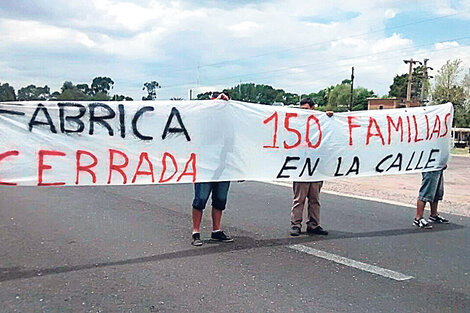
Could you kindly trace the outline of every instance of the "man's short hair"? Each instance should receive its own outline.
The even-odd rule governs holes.
[[[300,101],[300,105],[302,106],[303,105],[308,104],[311,109],[314,105],[314,103],[312,99],[308,97],[309,98],[305,98]]]

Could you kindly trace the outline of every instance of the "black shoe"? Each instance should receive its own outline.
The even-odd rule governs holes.
[[[193,233],[192,236],[192,243],[190,243],[194,246],[202,246],[203,244],[202,240],[200,238],[200,233]]]
[[[434,216],[430,216],[429,218],[429,221],[436,223],[447,224],[449,224],[449,220],[446,219],[438,215]]]
[[[421,217],[422,218],[417,219],[415,218],[413,222],[413,225],[422,229],[432,229],[432,227],[428,222],[428,221]]]
[[[307,227],[307,233],[310,234],[324,235],[328,235],[328,231],[324,230],[321,226],[318,226],[314,228],[310,227]]]
[[[301,233],[301,228],[298,226],[292,226],[290,231],[290,235],[293,236],[299,236]]]
[[[233,242],[233,238],[230,238],[232,237],[226,235],[223,231],[216,231],[211,233],[211,240],[215,241],[228,242]]]

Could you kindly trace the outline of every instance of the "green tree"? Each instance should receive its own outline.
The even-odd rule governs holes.
[[[18,100],[21,101],[42,100],[48,100],[50,97],[50,88],[46,85],[43,87],[38,87],[34,85],[29,85],[29,86],[21,88],[18,91]]]
[[[77,83],[76,88],[85,94],[91,96],[93,95],[93,90],[87,85],[89,84],[78,84]]]
[[[212,92],[208,91],[210,92],[205,92],[197,95],[196,98],[198,100],[210,100],[211,98]]]
[[[56,91],[52,93],[49,100],[58,100],[56,99],[60,96],[60,92]]]
[[[292,93],[287,93],[281,89],[276,89],[271,86],[267,85],[250,83],[245,83],[233,87],[228,89],[224,89],[223,92],[228,93],[233,100],[245,101],[246,102],[257,103],[271,105],[275,102],[281,102],[284,104],[292,104],[297,102],[299,98],[298,94]],[[198,94],[197,99],[206,99],[211,97],[214,92],[205,92],[207,93]]]
[[[157,96],[157,89],[161,88],[161,85],[156,81],[150,81],[152,82],[148,82],[144,83],[144,86],[142,90],[147,90],[147,96],[143,96],[142,99],[143,100],[156,100]]]
[[[455,112],[454,113],[454,127],[470,127],[470,109],[468,103],[468,96],[466,93],[466,78],[461,82],[458,81],[458,77],[462,71],[461,62],[460,58],[455,60],[449,60],[441,67],[436,76],[433,94],[433,101],[437,104],[449,102],[453,103]]]
[[[112,96],[111,101],[133,101],[133,98],[129,97],[130,96],[119,95],[115,94],[117,95],[113,95],[113,98]]]
[[[436,76],[435,81],[435,85],[433,95],[433,99],[435,103],[441,103],[452,102],[453,104],[458,106],[463,104],[465,100],[465,92],[464,88],[458,81],[458,77],[462,70],[461,66],[461,62],[460,58],[455,60],[449,60],[441,67]]]
[[[70,81],[65,81],[62,86],[61,89],[62,92],[59,94],[53,93],[54,97],[56,100],[83,101],[90,100],[90,96],[86,94],[81,90],[80,90]]]
[[[391,97],[406,98],[407,94],[408,76],[410,76],[406,73],[399,75],[397,74],[394,78],[392,85],[390,85],[389,96]],[[422,87],[424,72],[424,66],[418,66],[413,69],[411,89],[411,98],[419,99],[421,95]],[[425,94],[428,94],[427,90],[429,87],[429,79],[427,79],[425,88]]]
[[[352,109],[353,111],[360,110],[367,110],[368,106],[368,98],[372,98],[376,96],[373,90],[369,90],[365,88],[361,87],[359,87],[354,89],[353,105]]]
[[[90,100],[90,96],[89,96],[85,94],[81,91],[76,88],[69,88],[65,89],[58,95],[56,97],[57,100],[61,100],[78,101],[83,101]]]
[[[89,95],[89,100],[96,101],[107,101],[111,100],[111,98],[107,93],[103,92],[99,92],[90,97]]]
[[[62,86],[61,89],[62,93],[63,92],[66,90],[70,89],[74,89],[75,87],[71,81],[65,81]]]
[[[114,82],[111,78],[107,77],[95,77],[92,82],[91,87],[92,92],[94,96],[95,95],[100,94],[100,93],[108,95],[108,92],[113,88]]]
[[[350,88],[351,88],[349,84],[339,84],[333,88],[329,93],[328,98],[328,103],[327,107],[329,110],[340,111],[345,111],[348,109],[348,105],[350,100],[350,92],[351,94]]]
[[[0,82],[0,101],[14,101],[16,100],[16,96],[14,88],[7,83],[1,84]]]
[[[408,74],[403,74],[399,75],[395,75],[392,85],[389,86],[390,90],[388,95],[391,97],[406,98],[407,94],[407,90]]]
[[[334,88],[334,86],[331,86],[331,89],[329,89],[330,87],[323,89],[317,92],[309,93],[311,94],[306,95],[306,97],[310,97],[319,107],[323,107],[327,106],[328,102],[328,95],[330,90]]]

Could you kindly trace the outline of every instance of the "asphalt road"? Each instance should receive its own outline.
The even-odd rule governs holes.
[[[11,312],[286,312],[468,312],[470,308],[470,218],[446,215],[453,222],[448,225],[435,225],[434,229],[426,231],[411,226],[415,210],[381,203],[322,194],[322,225],[331,232],[325,237],[303,235],[297,238],[289,237],[289,222],[291,190],[286,187],[262,183],[232,183],[228,207],[223,219],[224,229],[235,238],[235,243],[217,244],[206,243],[201,247],[191,247],[190,241],[192,185],[126,187],[0,188],[0,312]],[[408,280],[398,281],[291,249],[294,243],[411,276]],[[210,237],[210,215],[207,209],[204,219],[203,239]]]

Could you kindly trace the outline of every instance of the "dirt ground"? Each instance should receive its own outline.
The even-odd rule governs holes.
[[[411,205],[415,205],[421,181],[421,174],[407,174],[403,175],[394,175],[347,179],[341,179],[326,181],[322,190],[332,191],[344,194],[351,194],[360,196],[378,198],[402,203]],[[444,173],[444,199],[439,206],[439,211],[457,214],[466,216],[470,216],[470,156],[451,156],[447,169]]]

